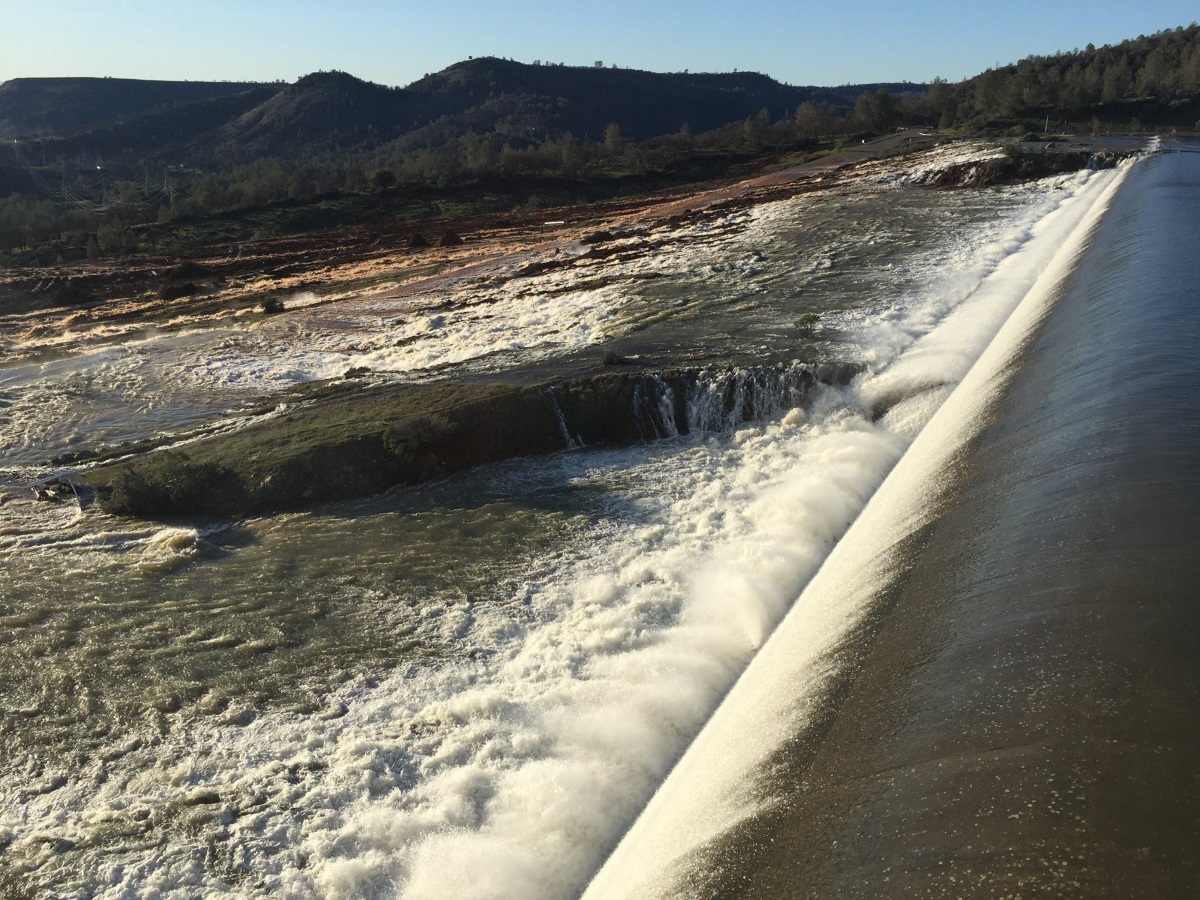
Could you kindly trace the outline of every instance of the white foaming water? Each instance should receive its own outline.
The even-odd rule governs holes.
[[[305,311],[319,302],[313,295],[296,295],[286,304],[294,313],[244,325],[187,331],[148,331],[113,345],[79,350],[49,361],[23,362],[0,370],[0,452],[8,465],[42,463],[47,455],[70,448],[139,439],[158,433],[170,433],[227,417],[242,403],[310,381],[339,378],[350,369],[362,367],[413,379],[467,363],[483,369],[502,368],[506,360],[490,365],[493,358],[515,355],[524,363],[603,342],[620,328],[613,318],[629,298],[621,283],[627,275],[647,270],[680,272],[689,264],[686,253],[681,259],[605,263],[605,279],[614,283],[594,287],[596,271],[555,270],[489,287],[473,281],[403,298],[350,302]]]
[[[138,564],[139,568],[147,572],[158,572],[167,571],[183,565],[210,552],[211,548],[201,537],[197,529],[187,528],[167,528],[156,533],[147,541]]]
[[[557,558],[536,569],[508,605],[427,609],[469,653],[458,660],[408,665],[378,682],[358,678],[328,699],[326,715],[267,712],[248,723],[218,727],[197,723],[46,791],[4,795],[0,834],[9,854],[44,866],[56,840],[71,842],[76,861],[58,885],[59,892],[102,897],[281,896],[285,897],[534,898],[572,896],[581,890],[887,474],[1114,178],[1108,173],[1060,179],[998,232],[990,229],[962,269],[863,323],[874,355],[872,372],[846,390],[825,390],[805,413],[740,432],[623,451],[563,455],[555,463],[568,479],[622,492],[636,511],[637,527],[599,522],[583,551]],[[690,805],[676,775],[651,808],[682,812],[692,825],[647,839],[627,841],[595,890],[621,893],[624,885],[654,883],[656,864],[725,826],[729,812]],[[169,568],[204,550],[196,532],[173,530],[146,535],[141,563]],[[161,839],[110,850],[111,834],[145,821],[161,822]],[[733,791],[738,768],[723,777]]]
[[[784,297],[809,288],[806,277],[796,281],[795,249],[775,236],[823,202],[824,194],[759,206],[691,227],[619,238],[607,246],[618,255],[595,262],[578,258],[583,247],[566,245],[543,257],[523,255],[393,297],[374,295],[379,286],[333,304],[310,295],[295,295],[286,302],[290,313],[232,327],[154,331],[94,350],[82,339],[71,355],[49,362],[29,362],[0,369],[0,453],[8,464],[34,465],[61,451],[179,432],[241,415],[243,404],[307,381],[338,377],[361,366],[410,380],[446,374],[448,368],[493,371],[586,348],[661,320],[711,308],[728,317],[723,292],[734,296],[752,317],[754,300],[773,290]],[[814,283],[832,272],[855,269],[841,264],[864,247],[890,240],[887,227],[874,212],[870,222],[853,234],[837,223],[823,231],[808,265]],[[966,266],[963,291],[976,282],[980,259],[967,241],[960,248],[913,256],[905,263],[916,275],[935,266]],[[984,153],[979,147],[915,155],[907,164],[923,171]],[[831,326],[853,326],[863,313],[847,297],[842,311],[827,318]],[[523,265],[551,260],[564,265],[529,277],[509,278]],[[677,286],[669,301],[640,293],[658,283]],[[947,287],[942,307],[926,314],[936,320],[964,293]],[[898,302],[891,315],[902,318],[912,312]],[[783,310],[774,310],[763,319],[778,322]],[[762,259],[759,249],[769,249],[773,260]],[[838,198],[854,203],[849,191]]]
[[[247,866],[261,888],[238,884],[235,893],[248,896],[389,897],[445,897],[462,890],[471,896],[554,897],[576,891],[781,616],[786,606],[903,448],[903,440],[875,429],[831,394],[804,425],[780,424],[682,447],[663,446],[652,460],[641,450],[564,457],[559,463],[579,481],[601,481],[616,474],[634,485],[643,525],[634,532],[601,524],[589,543],[605,550],[566,560],[526,584],[514,601],[525,612],[517,618],[494,610],[429,610],[429,615],[459,619],[460,638],[489,651],[471,662],[407,667],[372,687],[357,681],[329,702],[345,714],[332,719],[266,714],[245,727],[201,730],[178,743],[133,750],[98,783],[88,777],[29,798],[0,822],[22,856],[49,833],[86,848],[114,824],[155,808],[185,812],[215,793],[231,819],[224,858]],[[131,855],[99,852],[91,865],[96,896],[193,896],[220,889],[204,855],[178,840]],[[149,537],[139,565],[172,566],[197,547],[196,533],[173,528]]]
[[[1004,156],[999,144],[980,142],[955,142],[926,152],[905,157],[898,160],[891,159],[874,164],[885,169],[882,174],[870,173],[870,165],[862,177],[873,183],[898,186],[926,184],[952,167],[964,167],[964,173],[969,175],[971,166]]]
[[[615,851],[589,885],[584,898],[690,898],[688,871],[705,865],[704,847],[771,802],[758,778],[766,761],[802,730],[823,685],[838,664],[833,651],[856,624],[881,585],[886,585],[892,560],[888,549],[930,519],[930,503],[953,456],[978,431],[981,411],[1001,387],[1006,366],[1049,309],[1056,291],[1124,177],[1124,171],[1095,180],[1051,217],[1033,226],[1025,252],[1008,258],[959,311],[888,369],[862,380],[864,397],[892,394],[901,379],[917,389],[938,374],[945,376],[936,393],[950,398],[937,406],[909,400],[895,406],[881,424],[911,433],[921,424],[913,445],[830,556]],[[957,373],[966,375],[952,394],[944,384]]]
[[[46,362],[28,362],[0,370],[0,399],[5,400],[0,421],[0,451],[7,464],[33,464],[67,448],[141,439],[159,432],[173,432],[225,417],[244,402],[312,380],[339,377],[356,366],[409,373],[468,361],[507,351],[522,351],[526,359],[603,340],[607,321],[622,299],[617,289],[597,289],[555,297],[523,297],[446,312],[404,316],[397,325],[357,321],[338,328],[315,327],[302,318],[290,322],[270,320],[248,328],[225,328],[179,333],[164,332]]]

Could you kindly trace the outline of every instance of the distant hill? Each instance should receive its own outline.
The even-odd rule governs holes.
[[[657,73],[625,69],[525,64],[493,58],[461,62],[403,88],[383,87],[340,72],[313,73],[288,86],[214,83],[141,82],[115,79],[19,79],[0,86],[0,137],[38,134],[57,138],[48,153],[102,153],[108,158],[131,155],[199,161],[213,157],[241,162],[269,156],[287,159],[326,151],[368,148],[407,138],[416,146],[439,146],[471,132],[499,134],[516,145],[570,134],[598,141],[610,123],[616,123],[626,137],[640,139],[677,132],[683,125],[697,133],[751,117],[766,108],[774,120],[791,114],[800,103],[810,99],[847,113],[863,91],[884,88],[896,94],[919,94],[925,86],[904,83],[794,88],[757,73],[705,74]]]
[[[516,106],[529,118],[524,129],[541,131],[538,137],[570,131],[577,137],[601,138],[608,123],[617,123],[627,136],[638,139],[675,132],[685,125],[697,133],[752,116],[765,107],[774,120],[792,114],[800,103],[813,99],[848,113],[862,91],[883,88],[895,93],[922,92],[925,86],[906,83],[851,85],[833,88],[787,86],[759,73],[657,73],[630,69],[529,65],[492,58],[461,62],[404,89],[415,102],[415,113],[428,122],[440,116],[473,117],[490,112],[496,124],[504,124],[513,104],[504,100],[520,99]]]
[[[94,128],[109,126],[150,113],[202,102],[241,93],[250,89],[278,91],[282,85],[267,86],[247,83],[151,81],[109,78],[19,78],[0,84],[0,138],[15,138],[39,135],[63,136]]]
[[[1194,23],[1110,45],[1029,57],[1014,64],[991,69],[957,84],[934,82],[925,101],[933,120],[943,125],[964,124],[974,128],[1003,126],[1021,120],[1052,120],[1104,128],[1134,128],[1172,126],[1191,130],[1200,128],[1200,25]]]
[[[308,75],[223,125],[213,138],[237,158],[255,158],[268,155],[285,157],[314,150],[377,144],[394,138],[413,126],[411,110],[413,104],[406,91],[364,81],[343,72],[323,72]]]

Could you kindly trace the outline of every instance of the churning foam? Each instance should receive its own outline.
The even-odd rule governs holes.
[[[823,390],[804,414],[736,432],[619,451],[567,454],[552,463],[581,485],[621,482],[636,522],[599,522],[585,552],[567,554],[531,574],[508,608],[460,607],[426,610],[480,651],[458,661],[407,666],[376,682],[357,679],[328,700],[328,712],[310,717],[271,711],[239,727],[196,726],[178,739],[132,749],[98,779],[82,778],[2,808],[0,834],[11,857],[32,858],[56,838],[71,842],[92,872],[75,886],[101,897],[280,896],[284,897],[543,898],[571,896],[581,891],[743,671],[772,635],[802,589],[911,443],[1114,178],[1108,173],[1063,178],[975,249],[971,267],[869,320],[873,371],[848,388]],[[688,800],[689,754],[595,884],[597,896],[654,881],[657,865],[739,814]],[[218,797],[209,851],[185,833],[114,854],[103,843],[115,820],[210,805]],[[171,532],[148,544],[146,554],[169,562],[194,550],[198,536]],[[740,769],[731,761],[723,782],[735,788]]]
[[[1004,367],[1051,306],[1055,293],[1128,170],[1090,181],[1051,215],[1031,226],[1023,252],[1007,257],[990,278],[940,327],[881,372],[864,378],[858,388],[865,399],[895,393],[899,380],[915,388],[962,378],[957,390],[935,411],[904,409],[921,402],[921,394],[896,406],[887,416],[905,422],[904,431],[925,420],[913,444],[801,596],[585,892],[590,899],[687,897],[687,867],[704,865],[702,849],[771,801],[757,794],[759,767],[802,729],[820,689],[836,664],[833,651],[859,620],[879,585],[886,583],[890,559],[887,549],[925,522],[932,513],[928,501],[952,457],[980,426],[980,412],[1001,387]]]

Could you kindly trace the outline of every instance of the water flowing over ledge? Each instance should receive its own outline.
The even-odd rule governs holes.
[[[1115,176],[1098,172],[981,196],[892,195],[855,206],[877,217],[848,224],[833,206],[782,205],[759,213],[750,256],[745,240],[706,257],[706,282],[728,273],[745,291],[660,292],[644,303],[636,323],[652,329],[665,309],[703,296],[705,314],[748,326],[746,347],[770,343],[779,315],[765,301],[793,289],[812,292],[836,327],[861,337],[863,372],[846,385],[813,385],[802,406],[764,422],[735,422],[739,415],[787,401],[807,379],[800,367],[645,380],[634,407],[635,380],[620,410],[634,442],[488,467],[369,501],[220,528],[155,528],[99,519],[104,534],[72,522],[34,546],[36,535],[0,534],[15,580],[39,585],[36,609],[6,585],[6,625],[42,649],[38,665],[25,666],[1,643],[13,706],[14,773],[0,808],[1,882],[99,896],[481,897],[560,898],[580,892],[893,466],[965,375]],[[555,448],[565,439],[540,383],[531,395]],[[588,423],[555,391],[570,438],[588,441]],[[759,258],[787,259],[792,281]],[[733,430],[695,431],[707,421]]]
[[[699,369],[653,373],[617,372],[529,387],[495,382],[474,385],[391,385],[318,396],[293,410],[239,430],[96,466],[87,474],[87,483],[101,487],[105,507],[114,513],[137,516],[260,515],[378,493],[395,485],[441,478],[471,466],[586,446],[629,443],[700,432],[726,432],[749,422],[765,421],[806,405],[818,384],[846,384],[861,367],[851,364],[814,366],[795,363],[760,369]]]
[[[586,892],[585,897],[842,896],[1010,895],[1045,891],[1075,896],[1190,895],[1200,887],[1194,864],[1198,728],[1196,505],[1200,495],[1195,465],[1200,404],[1183,386],[1200,374],[1195,307],[1200,166],[1157,155],[1136,165],[1119,191],[1111,187],[1064,245],[1059,258],[883,485]],[[1068,269],[1087,239],[1078,268]]]

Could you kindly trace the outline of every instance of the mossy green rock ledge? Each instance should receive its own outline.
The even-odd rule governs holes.
[[[170,449],[158,449],[98,465],[87,473],[86,481],[98,488],[104,509],[115,514],[144,518],[208,516],[241,517],[293,510],[315,504],[379,493],[393,486],[438,478],[479,464],[558,451],[572,444],[628,443],[657,436],[646,424],[644,410],[646,385],[669,386],[681,399],[701,375],[697,370],[654,372],[625,370],[572,379],[523,384],[487,382],[365,385],[352,379],[315,386],[292,394],[290,406],[278,415],[235,432],[214,435]],[[858,368],[849,366],[821,366],[789,376],[789,400],[802,399],[817,382],[845,382]],[[670,433],[688,431],[680,398]],[[738,407],[745,418],[760,417],[764,411]]]

